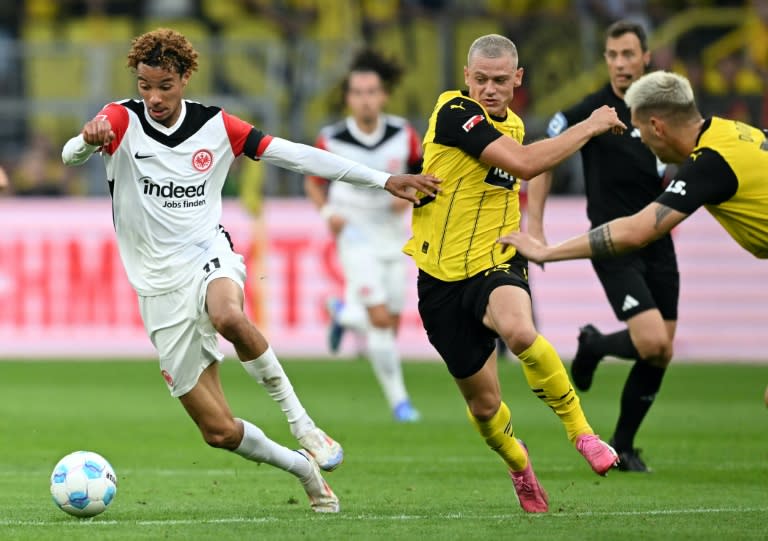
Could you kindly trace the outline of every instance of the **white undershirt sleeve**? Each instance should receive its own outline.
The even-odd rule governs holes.
[[[271,164],[307,175],[312,175],[332,180],[338,180],[358,185],[365,186],[383,188],[392,174],[373,169],[338,155],[307,145],[293,142],[274,136],[260,158],[264,161]]]
[[[62,152],[62,159],[65,165],[79,165],[87,161],[91,156],[95,152],[100,148],[98,145],[90,145],[85,142],[82,133],[68,140],[64,146]]]

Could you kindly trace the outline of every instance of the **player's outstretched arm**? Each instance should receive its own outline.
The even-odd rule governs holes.
[[[616,219],[595,228],[584,234],[572,238],[555,245],[547,246],[525,233],[515,232],[505,235],[497,241],[502,244],[514,246],[519,253],[531,261],[537,263],[575,259],[609,257],[636,250],[650,243],[667,233],[679,223],[685,219],[688,215],[654,201],[637,213],[633,215]]]
[[[429,175],[393,175],[375,169],[321,149],[300,143],[296,143],[274,136],[258,158],[274,165],[304,174],[365,186],[383,188],[395,195],[413,202],[418,201],[410,187],[432,196],[438,191],[439,180]]]
[[[488,145],[479,156],[483,162],[498,167],[520,178],[531,179],[555,166],[577,151],[593,137],[609,130],[620,133],[627,128],[619,119],[614,107],[603,106],[594,111],[587,119],[574,125],[555,137],[541,140],[526,145],[522,145],[509,137],[500,137]]]
[[[83,163],[88,160],[93,153],[101,147],[108,144],[114,140],[115,134],[109,121],[104,115],[99,115],[85,124],[80,134],[70,139],[65,145],[62,151],[62,160],[67,165],[78,165]]]

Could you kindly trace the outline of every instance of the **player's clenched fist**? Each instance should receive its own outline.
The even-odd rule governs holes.
[[[606,132],[610,129],[613,133],[618,134],[622,133],[627,127],[619,118],[614,107],[604,105],[599,108],[594,110],[587,121],[594,130],[593,136]]]
[[[84,125],[82,132],[83,138],[86,143],[92,145],[101,146],[109,144],[115,138],[115,134],[112,130],[111,124],[105,115],[98,115]]]

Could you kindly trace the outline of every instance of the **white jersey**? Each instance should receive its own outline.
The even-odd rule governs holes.
[[[249,124],[215,107],[207,107],[195,102],[183,101],[181,115],[173,127],[166,127],[154,121],[147,115],[142,101],[126,100],[106,105],[99,114],[108,119],[116,136],[112,142],[101,149],[113,202],[113,217],[120,254],[130,282],[138,293],[143,296],[156,295],[171,291],[190,281],[192,276],[203,268],[205,252],[218,233],[222,207],[221,192],[229,169],[236,156],[242,153],[247,145],[253,148],[249,155],[254,156],[256,147],[265,136]]]
[[[147,115],[143,101],[127,100],[106,105],[97,116],[109,121],[116,138],[100,149],[104,158],[113,205],[113,217],[120,254],[130,282],[139,295],[152,296],[170,292],[189,282],[207,263],[205,253],[221,232],[221,191],[230,166],[235,158],[241,154],[305,174],[311,174],[371,187],[383,187],[391,175],[314,148],[266,135],[248,123],[220,109],[185,100],[181,102],[181,113],[176,123],[170,128],[156,122]],[[80,134],[66,143],[62,152],[63,163],[73,166],[87,161],[96,148],[86,143]]]
[[[317,147],[376,169],[395,174],[419,171],[422,157],[421,140],[405,118],[382,114],[376,131],[370,134],[362,132],[351,117],[322,129],[316,141]],[[337,182],[332,182],[329,187],[327,203],[334,213],[344,217],[347,223],[343,235],[359,237],[360,242],[373,242],[379,254],[387,257],[402,254],[402,244],[408,236],[407,223],[402,213],[393,209],[394,197],[384,191]],[[326,182],[322,178],[313,177],[314,182]]]

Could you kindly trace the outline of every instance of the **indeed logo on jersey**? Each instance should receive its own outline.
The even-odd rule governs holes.
[[[164,198],[170,200],[164,202],[163,208],[187,208],[200,206],[206,204],[205,195],[205,181],[198,185],[183,186],[176,184],[172,181],[165,185],[155,184],[150,177],[143,177],[142,180],[144,185],[143,192],[146,195]],[[174,199],[181,199],[186,198],[182,201],[174,201]]]

